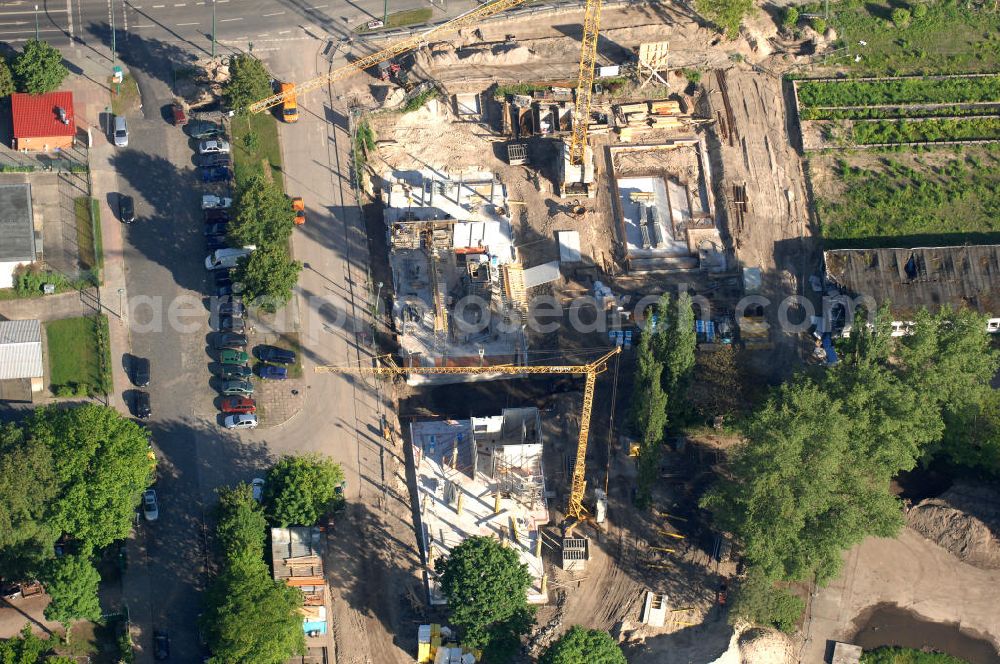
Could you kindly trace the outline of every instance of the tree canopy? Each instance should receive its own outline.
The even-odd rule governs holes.
[[[753,0],[695,0],[695,6],[696,10],[718,26],[728,39],[734,39],[738,36],[743,19],[752,13],[755,7]]]
[[[22,51],[14,58],[12,70],[19,91],[34,94],[43,94],[57,89],[69,73],[62,63],[62,57],[60,52],[46,42],[32,39],[26,42]]]
[[[594,629],[589,629],[575,625],[547,648],[539,660],[539,664],[626,664],[626,659],[616,641],[606,632]]]
[[[0,425],[0,497],[0,559],[0,567],[6,576],[21,578],[31,575],[40,561],[51,555],[53,544],[60,534],[48,524],[46,518],[58,489],[54,470],[51,450],[37,440],[25,437],[21,428],[10,423]]]
[[[310,526],[315,524],[333,501],[337,487],[344,479],[343,469],[329,458],[316,454],[305,455],[282,457],[269,471],[264,494],[264,501],[271,521],[279,526],[298,525]]]
[[[231,57],[229,62],[230,72],[230,79],[223,87],[223,97],[225,104],[239,115],[245,116],[249,114],[249,105],[271,95],[271,78],[264,65],[260,60],[250,54],[242,53]]]
[[[506,661],[516,650],[520,637],[528,631],[533,621],[534,609],[528,605],[526,592],[531,583],[531,577],[515,550],[505,547],[492,537],[472,536],[451,550],[449,557],[435,560],[435,569],[440,576],[442,589],[448,600],[451,624],[462,631],[461,642],[468,647],[485,649],[488,661]]]
[[[666,307],[661,303],[661,310],[666,308],[666,316],[660,333],[662,349],[660,359],[664,366],[663,387],[670,399],[670,417],[676,421],[687,409],[687,390],[690,385],[695,366],[695,354],[697,339],[695,327],[695,318],[691,298],[686,292],[682,292],[675,298],[670,298]]]
[[[16,91],[16,85],[9,64],[5,58],[0,57],[0,97],[6,97]]]
[[[28,436],[51,451],[56,477],[60,486],[58,497],[51,505],[50,523],[58,532],[68,534],[94,548],[101,548],[129,534],[136,508],[143,492],[153,479],[148,434],[144,428],[108,407],[89,404],[69,409],[45,408],[36,410],[27,422]]]
[[[301,616],[298,611],[303,601],[302,592],[272,578],[264,558],[265,520],[248,484],[220,491],[217,535],[223,555],[222,571],[210,584],[206,598],[207,607],[202,619],[202,625],[213,656],[210,660],[213,664],[240,662],[248,664],[281,664],[294,655],[303,653],[305,647]]]
[[[102,616],[97,592],[100,581],[99,573],[92,563],[88,552],[77,555],[68,554],[52,559],[45,567],[42,577],[45,588],[51,599],[44,612],[46,618],[67,625],[78,619],[97,621]]]
[[[237,212],[235,219],[228,225],[228,236],[234,245],[255,245],[259,248],[271,244],[285,244],[293,231],[295,214],[287,197],[277,184],[264,178],[262,174],[254,173],[245,179],[240,185],[235,201]]]
[[[236,271],[236,279],[244,284],[244,297],[262,309],[272,313],[289,301],[301,270],[303,266],[301,262],[291,259],[285,245],[266,245],[259,248],[248,257],[239,259]]]
[[[31,624],[25,624],[18,637],[7,639],[0,639],[0,663],[5,664],[38,664],[43,661],[52,662],[51,658],[44,657],[51,650],[50,640],[44,640],[33,634]]]

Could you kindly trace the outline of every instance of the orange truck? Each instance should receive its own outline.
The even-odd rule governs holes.
[[[280,92],[285,95],[281,108],[282,119],[287,123],[294,123],[298,121],[299,117],[296,96],[293,94],[289,94],[295,87],[294,83],[288,82],[280,83]]]

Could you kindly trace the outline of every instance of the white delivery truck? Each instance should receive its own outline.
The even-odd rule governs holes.
[[[238,248],[224,248],[218,249],[206,257],[205,266],[207,270],[228,269],[236,267],[238,259],[249,256],[256,248],[253,244]]]

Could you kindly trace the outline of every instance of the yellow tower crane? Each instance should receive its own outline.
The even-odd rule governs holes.
[[[571,143],[569,153],[570,165],[584,167],[588,127],[594,81],[602,0],[587,0],[581,45],[581,53],[576,91]]]
[[[583,400],[580,416],[580,426],[570,492],[566,513],[565,534],[571,533],[573,529],[585,516],[587,512],[583,505],[586,483],[585,465],[596,380],[598,375],[607,370],[609,360],[620,352],[620,347],[616,347],[593,362],[581,365],[527,365],[523,366],[505,365],[470,367],[444,367],[416,366],[400,367],[388,356],[376,357],[374,367],[334,366],[316,366],[316,373],[366,373],[395,376],[405,374],[430,375],[477,375],[490,374],[513,375],[549,375],[564,374],[585,376]]]

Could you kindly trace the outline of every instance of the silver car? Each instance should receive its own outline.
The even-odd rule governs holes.
[[[129,135],[125,116],[114,116],[113,133],[113,138],[115,146],[120,147],[128,147]]]
[[[258,421],[256,415],[250,414],[238,414],[227,416],[224,421],[225,428],[230,429],[255,429],[258,425]]]
[[[230,154],[230,144],[226,141],[220,139],[204,140],[199,144],[198,149],[199,154],[203,155],[210,154]]]
[[[158,518],[158,503],[156,494],[153,489],[149,489],[144,492],[142,502],[143,513],[146,520],[150,522],[156,521]]]

